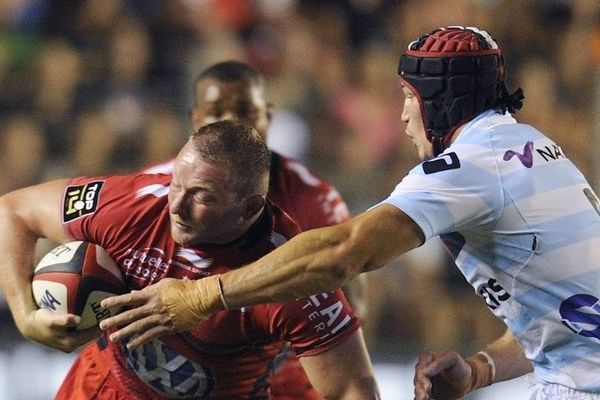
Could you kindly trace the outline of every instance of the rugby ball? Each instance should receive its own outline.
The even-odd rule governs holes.
[[[69,313],[81,316],[81,321],[76,330],[83,330],[97,326],[100,321],[115,314],[119,310],[105,310],[100,305],[101,300],[112,295],[126,293],[126,286],[121,272],[112,258],[103,248],[93,243],[81,241],[75,241],[58,246],[47,253],[39,262],[35,268],[32,281],[33,296],[39,307],[59,313]]]

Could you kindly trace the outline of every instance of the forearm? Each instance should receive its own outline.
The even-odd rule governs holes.
[[[304,232],[252,264],[225,274],[221,278],[224,297],[228,306],[234,308],[252,304],[286,300],[303,297],[339,288],[361,273],[380,268],[399,255],[422,244],[422,234],[419,227],[406,215],[393,206],[385,205],[366,212],[340,225]]]
[[[37,231],[36,224],[31,224],[31,220],[21,217],[18,212],[12,212],[13,207],[8,207],[0,198],[0,254],[6,255],[0,262],[0,284],[5,295],[16,325],[19,330],[24,337],[49,347],[67,352],[73,351],[84,343],[88,342],[99,335],[99,329],[89,329],[75,332],[70,330],[80,323],[75,315],[56,313],[43,309],[39,309],[33,297],[31,286],[31,281],[35,255],[35,246],[38,238],[45,235],[41,233],[45,230]],[[51,219],[42,218],[43,224],[52,225]],[[58,235],[51,237],[55,240],[65,239]]]
[[[361,260],[346,261],[342,251],[346,237],[327,237],[327,228],[306,232],[294,238],[283,247],[279,248],[263,257],[259,261],[237,270],[222,275],[221,280],[224,294],[228,307],[235,308],[251,304],[304,297],[317,293],[330,291],[340,287],[357,275],[362,271]]]
[[[0,197],[0,254],[4,255],[0,263],[0,285],[5,295],[17,327],[23,332],[23,324],[27,315],[38,308],[33,298],[31,287],[31,281],[35,259],[35,246],[39,237],[47,237],[57,242],[64,242],[68,239],[62,228],[58,215],[65,180],[59,180],[19,190]]]
[[[533,371],[531,362],[526,358],[521,346],[513,335],[507,330],[504,335],[497,340],[484,347],[484,351],[492,357],[495,365],[495,375],[494,382],[499,382],[516,378],[529,373]]]
[[[348,383],[345,391],[340,396],[325,396],[325,400],[377,400],[381,399],[377,383],[374,376],[364,378],[360,381],[353,381]]]
[[[35,245],[37,238],[15,214],[5,207],[0,206],[0,254],[6,255],[0,263],[0,285],[3,291],[16,324],[22,333],[25,317],[37,308],[31,290],[32,267],[34,262]]]
[[[312,357],[301,357],[300,361],[311,383],[324,399],[349,400],[374,400],[379,399],[379,392],[361,330],[358,330],[331,350]]]

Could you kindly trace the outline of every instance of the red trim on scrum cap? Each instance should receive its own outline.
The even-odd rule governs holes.
[[[404,54],[422,58],[435,57],[476,57],[488,55],[501,55],[501,51],[497,49],[492,49],[477,51],[470,52],[452,53],[444,53],[428,52],[417,50],[412,50],[408,49]]]
[[[447,55],[448,56],[470,55],[475,56],[489,54],[500,54],[500,51],[495,41],[486,31],[473,27],[450,26],[448,27],[443,27],[433,31],[410,43],[408,47],[408,51],[415,51],[422,56],[425,54],[438,57]],[[413,45],[418,45],[418,49],[413,49]],[[416,53],[411,55],[417,55]]]

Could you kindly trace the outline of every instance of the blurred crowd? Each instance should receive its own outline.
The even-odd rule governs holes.
[[[187,111],[191,102],[193,81],[202,69],[215,62],[234,59],[247,62],[267,76],[269,97],[276,109],[269,136],[270,146],[302,161],[337,187],[355,214],[385,197],[399,180],[418,160],[400,120],[403,97],[396,76],[398,57],[408,43],[422,33],[443,25],[481,26],[495,36],[506,57],[509,90],[521,85],[527,97],[517,119],[533,124],[560,144],[564,152],[595,184],[600,178],[600,166],[595,150],[600,142],[596,119],[600,89],[600,2],[594,0],[105,0],[0,0],[0,177],[0,193],[56,177],[130,172],[173,156],[190,132]],[[390,266],[369,276],[369,306],[364,325],[370,349],[376,355],[412,353],[415,349],[457,347],[469,351],[500,334],[503,329],[454,269],[448,257],[434,243],[397,261],[402,267]]]

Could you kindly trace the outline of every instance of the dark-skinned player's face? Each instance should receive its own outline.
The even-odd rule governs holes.
[[[195,131],[205,124],[228,119],[237,119],[252,125],[265,140],[270,117],[270,107],[265,98],[264,87],[249,79],[232,82],[221,82],[207,77],[196,84],[196,104],[190,111],[192,126]]]

